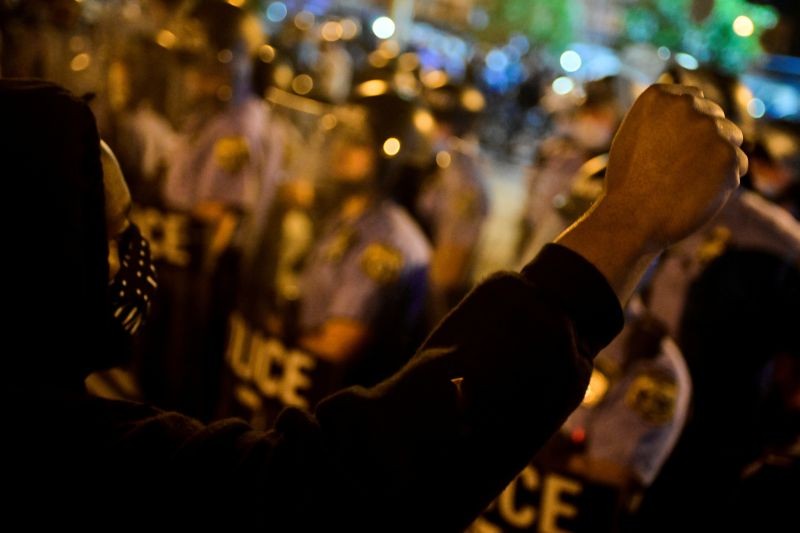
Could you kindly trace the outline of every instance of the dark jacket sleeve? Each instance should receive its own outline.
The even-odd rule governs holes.
[[[432,333],[413,360],[399,373],[372,389],[350,388],[321,402],[315,416],[289,409],[280,417],[275,431],[265,434],[249,431],[243,423],[222,422],[200,430],[177,448],[168,468],[173,469],[191,505],[204,505],[207,510],[241,509],[245,514],[222,513],[228,520],[280,530],[396,529],[448,531],[462,529],[506,486],[580,402],[589,379],[593,356],[617,334],[622,325],[622,313],[616,297],[600,273],[580,256],[560,246],[550,245],[520,274],[497,274],[479,285]]]
[[[600,273],[580,256],[562,246],[550,245],[520,274],[497,274],[479,285],[432,333],[411,363],[397,375],[373,389],[348,389],[321,403],[316,414],[327,447],[347,479],[347,484],[381,516],[394,516],[405,525],[423,524],[447,530],[464,527],[506,486],[580,402],[589,380],[593,356],[611,340],[622,327],[622,314],[617,298]]]

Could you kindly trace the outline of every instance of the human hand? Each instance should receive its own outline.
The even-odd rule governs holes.
[[[577,252],[598,268],[622,302],[627,301],[650,262],[665,248],[687,236],[711,219],[728,199],[747,169],[747,159],[739,147],[742,141],[742,132],[727,119],[719,106],[704,98],[699,89],[680,85],[653,85],[642,94],[628,113],[613,142],[607,167],[605,192],[584,217],[557,238],[556,242]]]
[[[742,134],[738,127],[724,117],[722,109],[716,104],[704,98],[700,89],[686,86],[657,84],[650,87],[639,97],[627,115],[612,144],[606,177],[606,194],[598,207],[607,214],[623,216],[629,231],[638,234],[649,249],[659,250],[691,234],[718,212],[738,184],[739,177],[747,171],[747,158],[741,150]]]

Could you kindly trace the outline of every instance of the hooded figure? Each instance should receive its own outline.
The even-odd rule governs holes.
[[[4,394],[9,391],[41,396],[51,390],[77,389],[90,372],[112,366],[118,361],[121,335],[113,317],[108,280],[108,250],[104,206],[103,174],[100,157],[100,143],[94,118],[88,106],[59,87],[38,81],[0,80],[0,114],[3,126],[1,150],[8,202],[3,210],[4,224],[11,238],[8,285],[6,289],[7,317],[7,337],[20,352],[9,359],[12,369],[4,380]]]

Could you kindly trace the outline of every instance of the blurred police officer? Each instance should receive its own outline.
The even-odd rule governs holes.
[[[564,425],[576,440],[585,440],[585,453],[589,458],[607,461],[618,465],[629,472],[628,477],[640,487],[646,487],[653,481],[680,433],[688,412],[691,384],[685,361],[673,340],[666,336],[663,324],[643,310],[632,316],[620,336],[598,356],[598,375],[592,378],[596,384],[589,392],[582,405]]]
[[[300,344],[325,360],[336,362],[356,362],[361,351],[370,343],[383,345],[388,355],[397,350],[392,348],[419,316],[430,252],[423,235],[407,213],[382,196],[376,172],[378,154],[374,142],[358,133],[342,131],[333,141],[330,178],[341,191],[341,207],[313,249],[301,283],[304,294],[300,317]],[[358,381],[372,383],[383,371],[373,375],[364,374]],[[361,361],[381,368],[386,361]]]
[[[430,320],[435,323],[466,294],[471,285],[471,273],[484,221],[488,215],[489,203],[485,184],[479,167],[477,142],[469,136],[477,118],[485,105],[483,95],[475,87],[447,84],[443,87],[427,91],[426,99],[436,120],[433,143],[437,168],[424,184],[416,203],[416,209],[432,241],[433,251],[430,273]]]
[[[233,319],[226,360],[234,380],[232,410],[250,418],[257,426],[270,427],[279,411],[288,406],[311,408],[326,394],[350,384],[370,385],[387,376],[411,356],[422,316],[430,249],[422,233],[407,213],[384,196],[381,158],[390,158],[371,135],[352,127],[341,126],[333,132],[325,183],[337,199],[337,207],[312,248],[299,281],[300,299],[296,317],[285,309],[280,315],[267,320],[266,327],[254,328],[240,316]]]
[[[556,528],[576,532],[621,531],[630,522],[642,495],[653,481],[675,445],[688,415],[691,383],[684,359],[673,340],[665,336],[663,326],[643,309],[635,297],[622,333],[598,355],[586,394],[580,407],[573,412],[559,432],[508,487],[474,526],[474,533],[497,531],[550,531]]]
[[[164,290],[155,304],[153,326],[146,334],[139,364],[143,388],[151,401],[189,412],[207,420],[216,406],[224,352],[225,334],[229,314],[240,284],[243,261],[252,256],[272,202],[282,160],[282,147],[268,106],[253,93],[252,67],[253,55],[262,37],[246,12],[223,1],[200,2],[175,25],[174,46],[182,58],[184,91],[188,117],[169,159],[160,197],[150,206],[141,206],[133,215],[152,238],[154,254],[160,260]]]
[[[253,94],[252,60],[260,35],[252,36],[250,20],[242,10],[225,2],[213,1],[199,4],[191,13],[190,22],[194,22],[197,32],[184,38],[188,46],[184,79],[188,105],[193,110],[184,131],[185,135],[172,163],[164,188],[165,201],[171,208],[189,211],[202,218],[220,221],[227,215],[241,216],[250,212],[255,206],[264,189],[270,190],[269,176],[265,176],[270,165],[268,136],[269,111],[263,102]]]

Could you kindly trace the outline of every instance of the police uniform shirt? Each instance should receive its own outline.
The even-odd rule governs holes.
[[[265,104],[252,96],[243,102],[228,107],[182,138],[167,176],[163,194],[167,204],[172,209],[191,210],[203,201],[218,202],[232,208],[248,212],[253,209],[265,190],[274,191],[276,176],[268,170],[273,168],[268,142],[270,138],[270,120],[269,111]]]
[[[597,356],[596,365],[584,403],[570,416],[563,429],[570,432],[580,431],[585,439],[585,453],[589,458],[602,460],[627,468],[643,486],[648,486],[654,479],[673,448],[684,426],[689,408],[692,386],[686,363],[676,344],[667,336],[661,340],[659,353],[653,358],[637,358],[625,366],[624,347],[632,329],[627,326],[614,342]]]
[[[451,245],[472,249],[477,245],[483,224],[488,214],[488,197],[481,177],[473,147],[464,141],[456,139],[450,143],[450,150],[441,152],[437,158],[441,169],[431,184],[424,188],[417,202],[417,209],[426,224],[430,229],[434,246]]]
[[[706,227],[675,246],[667,252],[655,272],[649,288],[648,307],[653,314],[666,324],[671,335],[677,336],[688,288],[708,263],[720,255],[728,248],[768,252],[796,265],[800,259],[800,224],[786,211],[750,191],[741,190],[728,202],[722,210]]]
[[[590,156],[567,138],[553,137],[543,141],[537,161],[531,169],[527,178],[528,184],[522,219],[531,232],[520,244],[521,256],[520,268],[539,252],[545,244],[552,241],[554,237],[564,229],[564,219],[554,206],[558,197],[567,197],[575,175]]]
[[[370,208],[353,223],[338,221],[329,228],[315,245],[301,279],[302,301],[300,324],[302,331],[312,331],[319,328],[328,320],[338,318],[352,319],[367,325],[371,324],[380,310],[386,291],[399,286],[423,288],[430,256],[429,246],[418,227],[403,210],[389,201],[384,201]]]
[[[250,98],[238,104],[227,107],[199,127],[192,137],[182,137],[164,183],[163,196],[166,209],[144,208],[138,213],[159,236],[153,242],[156,257],[167,263],[162,269],[163,288],[147,340],[142,342],[142,380],[151,383],[149,396],[166,406],[176,407],[201,417],[209,417],[218,399],[227,319],[233,305],[234,295],[244,279],[239,268],[257,240],[259,233],[256,223],[264,220],[253,214],[255,209],[266,211],[273,197],[279,176],[276,169],[269,111],[265,104],[256,98]],[[230,242],[222,249],[215,249],[216,226],[190,213],[202,202],[215,202],[242,213]]]
[[[354,221],[334,220],[313,247],[299,280],[301,297],[298,324],[301,335],[318,330],[330,319],[352,319],[370,330],[370,341],[346,364],[332,364],[294,344],[292,339],[283,339],[266,333],[237,313],[232,315],[226,360],[233,377],[222,413],[247,419],[253,426],[263,429],[271,428],[281,411],[290,406],[311,410],[324,396],[351,384],[370,385],[386,377],[408,359],[416,346],[403,346],[404,338],[420,313],[425,292],[430,250],[421,232],[403,210],[389,201],[382,201],[370,207]],[[292,316],[284,315],[284,320],[294,323]]]

